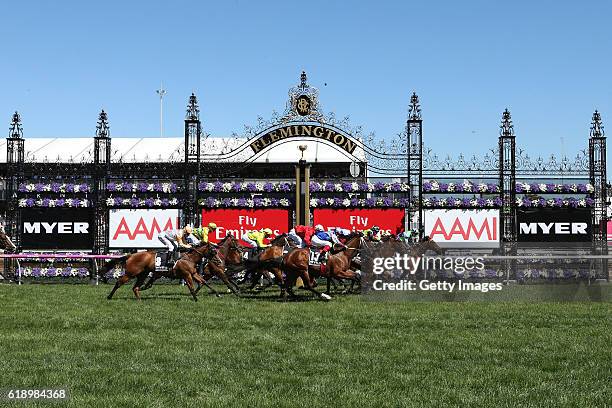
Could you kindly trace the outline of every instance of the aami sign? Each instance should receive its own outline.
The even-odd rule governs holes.
[[[405,215],[405,209],[317,209],[314,210],[314,225],[320,224],[326,228],[341,227],[353,231],[358,230],[360,231],[368,229],[375,225],[379,226],[383,231],[395,234],[404,231]]]
[[[136,210],[124,209],[110,210],[109,217],[109,246],[115,248],[163,248],[164,246],[157,238],[160,232],[180,228],[179,223],[179,209],[140,209]]]
[[[499,248],[500,233],[499,210],[490,209],[484,210],[469,210],[451,209],[449,210],[428,210],[424,211],[425,226],[425,234],[441,246],[447,247]]]
[[[206,225],[211,222],[216,223],[218,227],[214,234],[209,235],[209,240],[216,243],[225,237],[229,231],[236,237],[240,239],[245,232],[253,230],[259,230],[263,228],[271,228],[276,236],[289,231],[289,210],[283,209],[202,209],[202,225]]]

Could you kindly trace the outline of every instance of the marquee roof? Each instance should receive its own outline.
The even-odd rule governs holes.
[[[116,162],[125,162],[129,163],[144,162],[161,162],[182,161],[184,153],[184,137],[148,138],[128,138],[114,137],[111,142],[112,150],[111,161]],[[93,137],[85,138],[25,138],[25,162],[93,162]],[[315,140],[292,140],[283,144],[273,145],[262,153],[254,162],[297,162],[300,157],[299,145],[308,145],[303,158],[310,162],[349,162],[353,160],[329,145]],[[241,145],[247,139],[221,138],[215,138],[211,137],[204,140],[202,148],[203,154],[219,154]],[[6,139],[0,139],[0,163],[6,163]],[[358,147],[353,154],[362,161],[366,161],[363,149]],[[250,156],[250,148],[233,160],[241,161]],[[205,160],[214,160],[209,155]]]

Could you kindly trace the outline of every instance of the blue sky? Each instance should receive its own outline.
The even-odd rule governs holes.
[[[159,132],[159,100],[155,92],[162,80],[168,92],[165,99],[165,134],[182,136],[184,111],[188,95],[195,90],[200,102],[204,129],[214,136],[224,136],[256,122],[256,118],[284,108],[288,88],[297,83],[302,68],[307,71],[310,83],[320,89],[321,106],[384,138],[403,130],[410,93],[417,91],[423,107],[425,144],[443,155],[457,152],[482,153],[495,146],[501,114],[506,106],[511,110],[519,143],[534,155],[562,151],[571,156],[586,146],[591,115],[595,107],[602,112],[604,124],[612,123],[612,24],[612,2],[542,1],[417,1],[342,2],[329,0],[300,2],[200,1],[4,2],[0,27],[1,65],[0,119],[7,124],[14,109],[22,113],[26,137],[80,137],[93,135],[98,112],[103,107],[110,115],[112,137],[158,136]]]

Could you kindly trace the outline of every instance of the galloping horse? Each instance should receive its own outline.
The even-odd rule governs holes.
[[[220,295],[216,290],[207,284],[207,281],[214,276],[220,278],[233,293],[238,296],[240,292],[238,285],[231,280],[226,272],[226,267],[229,271],[241,265],[242,265],[242,250],[237,240],[232,234],[228,234],[219,244],[217,254],[207,264],[204,268],[202,276],[203,283],[198,282],[198,287],[196,291],[197,294],[203,285],[210,289],[212,293],[219,297]]]
[[[351,288],[359,280],[358,276],[351,268],[354,262],[353,260],[358,253],[363,242],[363,235],[359,233],[354,233],[346,240],[345,247],[338,250],[333,250],[329,256],[327,262],[319,268],[310,266],[309,271],[327,278],[327,289],[325,293],[329,294],[331,285],[334,279],[341,281],[343,279],[348,279],[352,281]]]
[[[164,276],[171,278],[179,278],[185,281],[192,296],[196,302],[197,298],[192,280],[203,281],[195,271],[195,264],[205,258],[209,258],[214,256],[214,251],[209,244],[201,244],[192,248],[177,261],[174,267],[164,273],[155,272],[155,263],[156,251],[152,250],[134,253],[113,260],[106,263],[104,267],[100,270],[99,274],[104,275],[112,268],[120,264],[125,266],[125,274],[118,279],[107,298],[110,300],[118,288],[133,278],[136,278],[133,288],[134,294],[139,301],[141,288],[149,273],[159,277]],[[153,282],[149,281],[143,290],[150,287]]]

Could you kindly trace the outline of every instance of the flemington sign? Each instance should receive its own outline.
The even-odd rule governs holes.
[[[309,137],[326,140],[352,155],[357,146],[357,142],[330,127],[321,124],[315,125],[297,124],[299,125],[287,125],[268,132],[260,136],[249,144],[255,154],[268,147],[284,139],[296,137]]]

